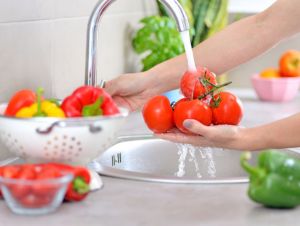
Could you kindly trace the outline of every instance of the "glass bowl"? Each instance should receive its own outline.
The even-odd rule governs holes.
[[[67,188],[69,184],[73,178],[73,174],[65,174],[60,177],[48,179],[30,180],[8,178],[0,177],[0,185],[2,194],[5,201],[8,206],[13,212],[17,214],[28,215],[38,215],[53,212],[60,206],[64,198]]]

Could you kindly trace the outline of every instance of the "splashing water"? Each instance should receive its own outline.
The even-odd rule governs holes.
[[[175,175],[179,177],[183,177],[185,174],[185,161],[187,154],[187,149],[185,145],[183,144],[176,143],[176,144],[178,151],[179,158],[178,163],[179,161],[178,170],[175,174]]]
[[[183,177],[185,174],[185,165],[186,157],[189,155],[188,161],[194,163],[195,171],[196,174],[198,178],[201,178],[202,176],[200,173],[200,171],[197,159],[195,153],[196,150],[195,149],[192,145],[188,144],[176,144],[176,145],[178,149],[179,161],[178,159],[179,164],[178,167],[178,171],[174,174],[179,177]]]
[[[195,72],[197,71],[194,58],[191,44],[189,31],[188,30],[186,31],[180,32],[181,38],[184,45],[186,56],[187,57],[188,71]]]
[[[205,153],[207,166],[208,168],[208,173],[210,177],[215,177],[216,175],[216,169],[213,157],[213,152],[212,148],[208,147],[203,148],[197,147],[196,149],[201,152],[203,151]]]
[[[180,143],[176,144],[176,145],[178,149],[178,153],[179,157],[178,162],[178,171],[174,174],[179,177],[183,177],[185,174],[185,168],[187,157],[188,156],[189,156],[188,160],[189,162],[193,162],[195,170],[196,175],[198,178],[202,178],[202,176],[200,172],[199,164],[196,157],[196,154],[199,153],[200,157],[205,160],[205,164],[207,167],[207,173],[211,178],[216,177],[216,169],[213,157],[213,153],[212,148],[208,147],[204,148],[199,147],[195,147],[189,144],[178,144]]]

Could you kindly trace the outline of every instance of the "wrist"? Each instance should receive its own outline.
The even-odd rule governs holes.
[[[161,93],[167,92],[167,91],[179,88],[180,80],[184,72],[181,72],[181,68],[178,68],[175,66],[169,61],[168,61],[154,67],[148,71],[148,75],[152,77],[158,91]]]
[[[241,148],[238,149],[248,151],[253,151],[260,150],[268,148],[268,143],[265,134],[261,133],[261,131],[260,127],[254,127],[252,128],[242,128],[241,127],[239,136],[240,146]]]

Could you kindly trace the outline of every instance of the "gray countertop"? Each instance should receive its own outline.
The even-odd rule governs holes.
[[[43,226],[64,225],[76,226],[87,225],[92,226],[109,225],[153,225],[157,226],[162,225],[203,225],[207,226],[214,225],[218,226],[223,225],[239,226],[244,225],[265,225],[282,226],[297,225],[300,213],[300,208],[289,210],[280,210],[264,208],[248,199],[246,193],[248,184],[227,184],[212,185],[206,184],[196,185],[151,183],[119,179],[114,178],[102,177],[104,182],[104,189],[91,193],[82,203],[64,203],[57,212],[48,215],[35,217],[30,217],[14,215],[5,205],[3,201],[0,202],[0,225],[6,226],[13,225]],[[300,96],[292,102],[279,104],[258,102],[253,92],[235,90],[236,93],[241,96],[245,106],[245,118],[242,124],[246,126],[252,126],[281,118],[300,111]],[[120,131],[120,135],[135,134],[150,133],[143,124],[139,113],[134,113],[130,117],[124,129]]]

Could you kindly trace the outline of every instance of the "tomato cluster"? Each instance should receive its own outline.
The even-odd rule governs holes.
[[[242,119],[243,113],[243,109],[242,104],[238,97],[229,92],[219,92],[218,89],[231,83],[227,83],[219,85],[217,83],[215,74],[206,69],[198,69],[197,73],[187,72],[183,75],[180,84],[181,93],[186,96],[175,103],[171,104],[166,96],[155,96],[146,103],[142,111],[145,123],[146,123],[149,129],[156,133],[164,133],[176,127],[183,133],[190,133],[183,125],[183,122],[187,119],[193,119],[205,125],[219,125],[223,124],[234,125],[238,125]]]

